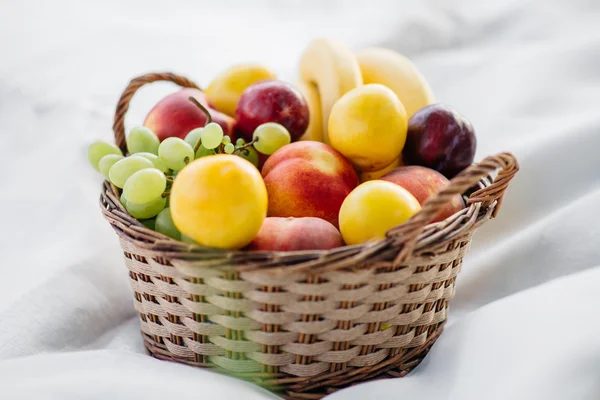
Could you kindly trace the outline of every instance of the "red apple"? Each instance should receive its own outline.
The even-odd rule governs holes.
[[[199,102],[207,108],[213,121],[221,125],[226,135],[233,135],[236,120],[212,108],[210,103],[204,92],[197,89],[189,88],[184,88],[165,97],[154,106],[145,119],[144,126],[155,132],[161,141],[168,137],[178,137],[183,139],[192,130],[199,127],[203,127],[206,123],[206,114],[188,99],[192,96]]]
[[[337,229],[330,223],[322,219],[309,217],[301,218],[295,218],[267,217],[264,221],[257,235],[252,241],[246,249],[251,250],[280,251],[315,250],[325,250],[339,247],[344,245],[341,235]]]
[[[419,165],[434,169],[450,179],[472,163],[475,155],[476,145],[476,139],[471,123],[452,108],[441,104],[434,104],[425,107],[416,112],[409,120],[407,138],[403,151],[403,159],[407,165]]]
[[[421,166],[404,166],[393,169],[378,179],[394,183],[402,187],[411,193],[421,205],[431,196],[435,194],[449,184],[449,180],[437,171]],[[443,220],[464,208],[464,203],[460,195],[455,195],[449,204],[444,208],[432,222],[437,222]]]
[[[307,129],[309,121],[309,111],[307,102],[300,91],[290,83],[279,80],[266,80],[255,83],[244,90],[236,107],[236,118],[238,122],[238,127],[247,141],[251,140],[254,130],[260,125],[267,122],[276,122],[286,127],[290,134],[292,141],[298,140]]]
[[[315,217],[324,219],[338,228],[338,216],[341,205],[346,197],[358,184],[358,177],[352,166],[338,151],[323,143],[312,141],[299,141],[282,147],[269,157],[265,163],[262,172],[269,198],[268,216],[281,217]]]

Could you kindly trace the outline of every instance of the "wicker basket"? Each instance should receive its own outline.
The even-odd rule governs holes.
[[[119,236],[134,295],[134,307],[139,312],[142,335],[146,349],[153,357],[200,367],[209,367],[254,382],[288,399],[318,399],[341,388],[363,381],[387,377],[402,377],[420,363],[442,331],[464,254],[468,251],[472,235],[479,226],[496,215],[509,182],[518,170],[518,163],[511,154],[502,153],[471,166],[453,179],[450,185],[425,203],[421,212],[406,223],[389,231],[385,240],[326,251],[269,252],[221,251],[176,241],[146,228],[127,213],[120,203],[118,189],[105,182],[100,201],[103,214]],[[147,83],[164,80],[186,87],[197,87],[193,82],[172,73],[146,75],[132,80],[118,103],[114,127],[117,144],[125,151],[124,118],[130,100],[138,88]],[[441,222],[428,224],[456,193],[464,195],[468,207]],[[498,169],[495,179],[488,175]]]

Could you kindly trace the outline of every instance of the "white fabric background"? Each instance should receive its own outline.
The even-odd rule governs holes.
[[[95,139],[111,139],[112,110],[129,78],[150,71],[168,70],[181,73],[204,85],[219,71],[235,62],[258,61],[271,66],[283,77],[294,80],[299,54],[312,37],[335,36],[348,42],[355,49],[370,45],[384,45],[410,55],[429,80],[440,102],[449,103],[473,121],[479,140],[477,159],[504,149],[516,153],[523,167],[509,190],[499,217],[480,230],[460,274],[447,328],[426,360],[406,378],[362,384],[330,396],[331,400],[396,398],[466,400],[493,399],[599,399],[600,391],[600,156],[600,4],[597,0],[433,1],[169,1],[0,1],[0,158],[3,169],[0,202],[0,390],[4,399],[198,399],[265,399],[274,397],[250,385],[205,371],[155,360],[144,354],[117,237],[100,215],[98,201],[101,177],[87,165],[86,146]],[[127,123],[139,124],[150,107],[173,86],[154,85],[135,97]]]

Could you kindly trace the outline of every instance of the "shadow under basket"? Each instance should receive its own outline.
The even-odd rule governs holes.
[[[134,295],[134,307],[139,313],[143,340],[149,354],[159,359],[213,369],[257,384],[287,399],[317,399],[342,388],[369,380],[404,376],[422,361],[442,331],[463,258],[478,227],[496,215],[509,182],[518,170],[518,163],[510,153],[501,153],[474,164],[451,180],[451,184],[427,201],[420,212],[409,221],[389,231],[386,238],[376,242],[324,251],[274,252],[224,251],[176,241],[147,228],[128,214],[119,201],[119,191],[108,183],[104,183],[100,201],[103,214],[119,236]],[[117,108],[114,127],[117,144],[125,151],[124,117],[133,94],[145,83],[164,80],[186,87],[197,87],[192,81],[170,73],[155,73],[134,79],[124,92]],[[455,194],[462,194],[468,207],[441,222],[430,223]]]

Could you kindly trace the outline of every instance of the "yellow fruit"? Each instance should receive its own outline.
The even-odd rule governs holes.
[[[254,83],[264,80],[277,78],[275,74],[265,66],[258,64],[239,64],[231,67],[225,70],[214,79],[205,90],[206,95],[214,105],[216,109],[228,115],[235,116],[237,104],[242,93],[246,88]]]
[[[299,81],[297,85],[303,94],[307,102],[309,110],[309,124],[305,132],[299,140],[307,140],[323,142],[323,125],[322,120],[320,98],[318,90],[314,84],[303,81]]]
[[[327,123],[332,108],[336,101],[348,91],[362,85],[362,79],[360,69],[355,55],[342,41],[324,38],[319,38],[310,42],[301,57],[299,67],[301,79],[306,82],[315,85],[318,91],[320,100],[320,111],[322,120],[323,142],[329,144],[327,132],[328,127]]]
[[[405,189],[390,182],[378,180],[373,180],[361,184],[352,191],[345,199],[340,209],[339,218],[340,231],[346,244],[352,245],[385,238],[386,231],[405,222],[421,210],[421,206],[414,196]]]
[[[364,182],[377,179],[381,177],[393,169],[399,167],[403,165],[402,157],[401,155],[389,165],[383,169],[371,172],[361,172],[359,176],[360,182]]]
[[[407,129],[407,118],[406,111],[396,95],[388,88],[379,84],[368,84],[350,91],[337,101],[332,109],[328,124],[330,142],[333,147],[344,155],[358,170],[369,172],[379,170],[389,165],[400,155],[406,141]]]
[[[380,83],[390,88],[398,97],[404,106],[409,119],[419,109],[435,102],[433,93],[428,83],[412,62],[405,56],[389,49],[377,48],[370,48],[358,52],[356,56],[359,63],[364,84],[375,83]]]
[[[247,245],[257,234],[266,215],[268,205],[266,188],[259,171],[249,162],[239,156],[220,154],[200,158],[189,164],[178,173],[171,188],[170,203],[171,213],[174,224],[181,233],[204,246],[226,249],[238,249]]]

